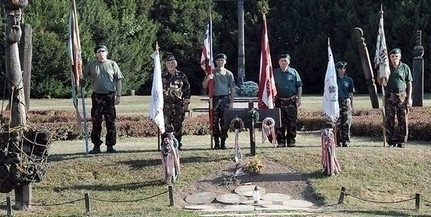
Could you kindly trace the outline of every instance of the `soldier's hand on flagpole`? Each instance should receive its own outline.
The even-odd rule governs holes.
[[[212,73],[208,75],[206,80],[207,82],[212,79],[214,78],[214,74]]]

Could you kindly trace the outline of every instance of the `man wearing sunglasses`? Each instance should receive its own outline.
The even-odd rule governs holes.
[[[92,115],[92,125],[91,140],[94,145],[93,149],[88,153],[93,154],[97,154],[101,152],[100,146],[104,142],[100,139],[103,117],[105,120],[106,130],[105,145],[106,143],[108,153],[115,153],[116,151],[114,147],[116,143],[116,125],[115,121],[116,117],[116,110],[115,105],[119,105],[122,91],[122,81],[123,76],[116,62],[107,58],[108,50],[105,45],[97,45],[94,50],[96,59],[85,66],[83,73],[83,78],[89,78],[91,82],[93,91],[91,96],[92,100],[91,117]]]

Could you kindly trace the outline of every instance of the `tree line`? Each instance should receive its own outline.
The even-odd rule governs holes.
[[[347,73],[354,79],[357,92],[364,94],[368,92],[359,56],[354,28],[358,27],[363,30],[371,60],[374,56],[381,6],[384,12],[384,25],[388,49],[399,47],[402,51],[402,60],[412,68],[413,48],[416,44],[416,30],[423,30],[422,43],[425,49],[425,69],[424,80],[426,93],[431,91],[431,84],[427,82],[431,75],[431,63],[427,52],[431,41],[430,30],[430,1],[426,0],[366,0],[360,1],[350,0],[244,0],[245,80],[258,82],[259,74],[262,12],[266,13],[273,68],[278,67],[277,55],[282,52],[287,52],[292,56],[291,67],[296,68],[300,74],[304,83],[304,94],[322,94],[323,80],[328,60],[327,43],[329,36],[335,61],[343,60],[348,62]],[[124,91],[135,90],[137,94],[150,94],[153,69],[152,55],[157,40],[162,57],[168,52],[176,56],[179,69],[187,74],[194,94],[201,94],[201,82],[205,74],[200,67],[201,48],[207,24],[211,14],[213,25],[213,46],[214,54],[222,52],[228,55],[227,66],[237,77],[238,35],[238,22],[237,1],[187,0],[76,0],[82,48],[82,57],[84,65],[95,58],[93,48],[98,44],[108,45],[110,59],[117,61],[125,77],[123,84]],[[71,97],[70,84],[70,61],[67,55],[68,25],[70,1],[47,0],[43,1],[30,0],[28,7],[24,8],[23,21],[30,24],[33,30],[33,51],[31,92],[32,98],[42,98],[46,97],[63,98]],[[3,49],[2,48],[0,86],[4,86],[6,78]],[[5,44],[4,31],[0,40],[1,46]]]

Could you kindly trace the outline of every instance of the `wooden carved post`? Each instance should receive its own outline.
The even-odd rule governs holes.
[[[424,48],[422,45],[422,32],[421,30],[417,30],[416,35],[416,44],[413,49],[413,53],[414,57],[413,62],[413,73],[412,71],[414,84],[413,86],[412,93],[413,106],[418,106],[422,107],[423,105],[424,87],[424,61],[423,57],[424,53]]]
[[[6,20],[5,31],[6,40],[5,49],[5,55],[6,71],[11,95],[9,100],[11,113],[10,129],[9,152],[14,152],[18,155],[22,155],[22,150],[20,150],[26,125],[26,104],[24,88],[22,67],[21,67],[18,43],[21,39],[22,33],[21,27],[22,9],[28,5],[28,0],[3,0],[3,5],[5,9],[5,16]],[[15,189],[15,209],[25,210],[30,209],[31,197],[31,184],[26,184],[24,185],[18,185]]]
[[[361,28],[357,27],[355,29],[357,38],[356,42],[357,42],[359,54],[361,61],[362,66],[366,81],[371,101],[372,107],[373,108],[379,108],[379,103],[377,93],[377,89],[375,84],[374,75],[371,64],[370,60],[369,55],[365,41],[363,37],[363,32]]]

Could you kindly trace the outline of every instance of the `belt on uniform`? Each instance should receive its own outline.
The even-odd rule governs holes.
[[[338,99],[338,101],[343,101],[350,100],[350,98],[342,98]]]
[[[404,89],[402,90],[390,90],[386,93],[393,94],[399,94],[404,93],[407,91]]]
[[[93,92],[94,94],[99,95],[108,95],[113,94],[116,92],[103,93],[99,93]]]
[[[281,99],[279,100],[286,101],[296,99],[297,97],[298,96],[294,95],[290,97],[282,97],[276,96],[276,99]]]
[[[386,96],[390,97],[391,96],[398,96],[402,94],[405,94],[406,92],[406,90],[391,90],[387,92],[386,95]]]
[[[230,94],[226,94],[228,95],[224,95],[214,96],[214,98],[225,98],[230,96]]]

